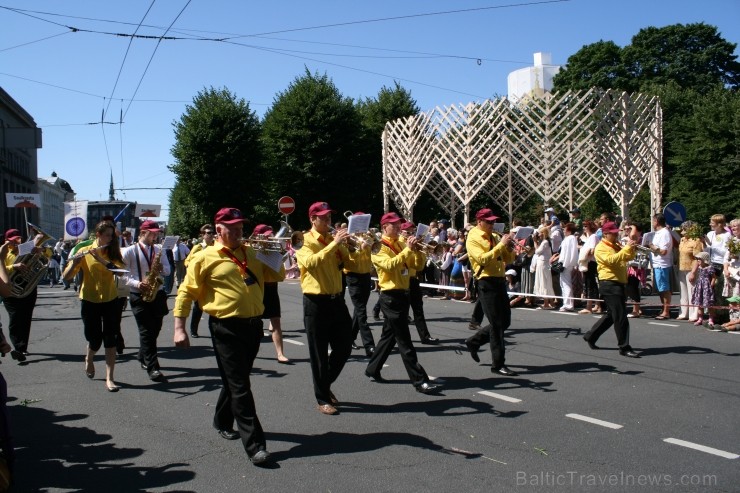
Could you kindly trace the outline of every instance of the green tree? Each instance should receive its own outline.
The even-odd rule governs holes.
[[[362,127],[361,144],[361,167],[358,171],[360,175],[368,178],[366,185],[362,190],[357,190],[360,194],[354,207],[373,214],[373,218],[379,219],[383,210],[382,181],[382,136],[386,123],[393,120],[418,114],[420,110],[416,102],[412,97],[410,92],[395,81],[394,87],[390,88],[385,86],[380,90],[376,98],[367,98],[357,103],[356,107],[360,118]]]
[[[263,202],[262,184],[264,172],[261,165],[260,126],[258,119],[245,100],[239,99],[227,89],[208,88],[198,93],[179,120],[173,123],[176,141],[171,150],[175,163],[168,168],[176,175],[176,185],[170,197],[171,228],[174,233],[196,235],[201,225],[206,222],[210,222],[218,209],[227,206],[239,208],[246,217],[259,216],[265,212],[258,205]]]
[[[578,52],[568,58],[567,65],[552,79],[556,90],[586,90],[592,87],[599,87],[605,89],[617,89],[629,91],[633,90],[633,83],[630,78],[622,58],[623,54],[621,48],[613,42],[601,40],[595,43],[583,46]]]
[[[737,88],[740,83],[740,65],[737,61],[734,51],[737,45],[722,38],[716,27],[701,23],[692,24],[675,24],[659,28],[649,27],[642,29],[632,39],[631,44],[624,49],[623,58],[627,70],[639,83],[639,89],[644,91],[648,85],[664,85],[672,82],[684,89],[693,89],[701,92],[710,90],[719,83]]]
[[[304,75],[295,79],[286,90],[278,94],[264,118],[262,139],[268,176],[269,203],[276,202],[281,195],[289,195],[295,199],[297,220],[290,223],[295,227],[304,227],[309,223],[306,215],[309,205],[316,201],[326,201],[338,211],[357,207],[359,203],[357,198],[366,188],[368,176],[362,174],[361,164],[358,139],[361,134],[358,114],[351,99],[343,97],[330,79],[325,75],[311,74],[307,69]]]

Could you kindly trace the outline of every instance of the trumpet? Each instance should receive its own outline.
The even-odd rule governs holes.
[[[445,251],[443,245],[434,240],[431,240],[427,243],[419,241],[416,244],[416,250],[422,251],[428,255],[439,256]]]
[[[264,252],[277,252],[283,254],[287,253],[288,240],[296,251],[301,248],[303,244],[303,233],[299,231],[294,231],[286,221],[280,221],[281,227],[274,236],[269,236],[261,234],[257,235],[253,235],[246,239],[245,243],[250,245],[256,250]]]

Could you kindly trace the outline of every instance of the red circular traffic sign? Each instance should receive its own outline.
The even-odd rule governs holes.
[[[279,211],[283,214],[288,215],[294,212],[295,208],[295,202],[292,197],[286,196],[282,196],[278,201],[278,207]]]

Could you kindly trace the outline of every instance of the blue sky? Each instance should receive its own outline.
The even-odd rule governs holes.
[[[724,38],[733,43],[740,43],[740,0],[641,0],[500,1],[412,2],[377,0],[371,2],[319,1],[250,2],[237,0],[82,0],[61,2],[50,0],[0,0],[0,85],[29,112],[43,131],[43,148],[39,150],[38,176],[49,176],[54,170],[71,184],[80,200],[106,200],[112,171],[116,188],[172,188],[175,178],[168,170],[174,138],[172,122],[178,120],[195,94],[205,87],[227,87],[262,116],[276,96],[307,68],[312,72],[326,73],[345,96],[355,99],[371,97],[397,80],[410,91],[422,110],[505,95],[507,73],[532,64],[533,52],[551,52],[553,63],[563,65],[579,48],[602,39],[625,46],[641,27],[700,22],[716,25]],[[164,221],[168,214],[168,190],[118,190],[118,199],[162,205]],[[114,35],[136,33],[154,38],[140,39]],[[123,125],[89,123],[100,122],[103,111],[107,122],[123,121]],[[185,39],[156,41],[171,26],[166,35]]]

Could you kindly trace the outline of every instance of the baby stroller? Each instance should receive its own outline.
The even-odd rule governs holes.
[[[640,286],[640,296],[648,296],[653,294],[653,287],[652,283],[649,279],[650,273],[650,257],[648,253],[638,250],[634,259],[628,262],[628,273],[635,276],[639,280]]]

